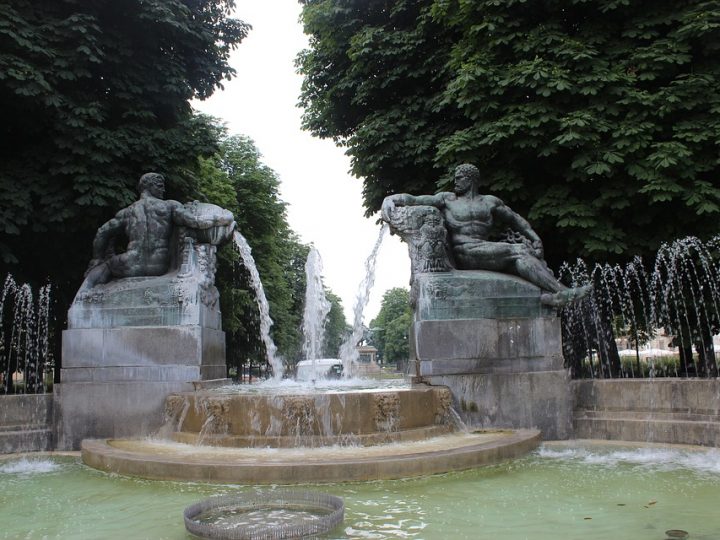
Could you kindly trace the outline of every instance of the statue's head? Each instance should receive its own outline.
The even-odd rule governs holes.
[[[478,168],[471,164],[462,164],[457,166],[455,172],[455,192],[459,194],[463,194],[469,191],[473,187],[477,187],[480,182],[480,174]]]
[[[141,195],[145,191],[149,192],[152,196],[162,199],[164,195],[165,188],[163,175],[157,173],[151,172],[142,175],[138,183],[138,190]]]

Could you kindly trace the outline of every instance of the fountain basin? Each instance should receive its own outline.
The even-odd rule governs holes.
[[[289,392],[278,391],[265,394],[245,393],[243,388],[214,389],[172,394],[166,400],[166,436],[177,442],[235,447],[315,447],[341,444],[348,445],[373,445],[382,443],[420,440],[449,433],[454,429],[451,405],[452,397],[448,388],[415,385],[401,388],[330,391],[314,392],[312,387],[296,388]]]
[[[720,528],[720,515],[717,511],[717,496],[720,479],[720,452],[715,449],[582,441],[547,443],[524,457],[495,465],[446,474],[388,481],[296,486],[303,490],[325,492],[341,497],[345,503],[344,526],[331,534],[334,539],[383,538],[390,539],[460,540],[495,539],[511,540],[606,539],[659,540],[666,538],[664,531],[682,529],[689,533],[688,539],[718,539]],[[108,540],[135,538],[188,540],[181,509],[201,499],[218,495],[252,495],[276,488],[220,484],[160,482],[100,472],[80,464],[80,458],[42,454],[0,456],[0,492],[5,494],[0,510],[4,538],[102,538]]]
[[[156,440],[118,439],[84,440],[82,444],[82,460],[86,465],[108,472],[151,479],[246,484],[278,484],[315,483],[393,479],[433,474],[472,468],[522,456],[537,447],[541,440],[539,430],[498,430],[469,433],[455,433],[425,440],[399,444],[386,444],[368,447],[338,446],[315,448],[218,448],[182,444]]]

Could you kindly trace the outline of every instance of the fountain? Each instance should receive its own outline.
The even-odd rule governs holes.
[[[387,231],[387,226],[383,225],[372,251],[365,263],[365,276],[359,286],[355,304],[353,310],[354,319],[351,333],[341,346],[340,351],[340,355],[343,362],[343,372],[346,376],[350,376],[353,372],[358,359],[357,345],[361,340],[363,336],[363,314],[369,300],[370,295],[374,282],[377,257],[383,238]]]
[[[306,283],[305,302],[303,317],[303,358],[312,361],[323,357],[326,318],[331,308],[330,302],[326,299],[322,277],[322,261],[319,251],[312,246],[308,255],[305,266]]]
[[[389,478],[464,468],[523,453],[539,444],[538,430],[456,433],[448,388],[404,385],[392,388],[352,388],[352,379],[335,389],[318,391],[318,387],[292,387],[282,378],[283,365],[270,336],[269,308],[249,245],[235,227],[232,214],[214,205],[163,200],[164,178],[149,172],[139,180],[140,199],[99,228],[93,246],[94,258],[68,314],[68,327],[63,336],[63,367],[56,395],[60,420],[58,448],[82,448],[84,462],[101,469],[150,477],[264,483],[291,481]],[[261,334],[274,375],[260,393],[226,385],[223,335],[214,278],[216,245],[232,238],[250,275],[260,310]],[[323,322],[327,309],[319,273],[319,256],[311,251],[309,287],[306,350],[312,361],[319,354]],[[375,261],[384,232],[384,227],[366,266],[367,273],[356,302],[353,333],[344,347],[345,375],[352,373],[352,354],[362,328],[362,314],[373,282]],[[171,441],[140,441],[135,437],[159,430]],[[125,253],[114,253],[115,239],[122,234],[129,240]],[[266,455],[268,447],[276,451],[269,463]],[[313,452],[296,452],[299,446]]]
[[[322,277],[322,261],[319,251],[313,247],[309,251],[305,266],[306,283],[305,302],[303,316],[303,359],[295,365],[295,378],[299,381],[314,382],[319,379],[338,378],[342,375],[343,365],[341,359],[331,358],[322,358],[325,341],[325,332],[326,318],[332,306],[326,297]]]
[[[267,358],[268,362],[272,369],[274,379],[281,379],[284,371],[283,360],[277,356],[277,348],[270,335],[270,330],[273,323],[270,317],[269,310],[269,305],[265,295],[263,286],[253,256],[252,258],[251,249],[246,240],[238,231],[235,231],[233,236],[234,244],[244,264],[250,275],[250,281],[255,293],[256,301],[259,309],[260,325],[260,336],[266,349]]]
[[[720,237],[715,237],[705,244],[692,236],[661,246],[653,263],[648,268],[639,257],[624,265],[597,264],[590,268],[580,259],[574,265],[565,264],[560,272],[571,282],[593,282],[595,290],[588,305],[569,306],[564,312],[565,356],[577,376],[588,376],[592,378],[625,377],[674,377],[682,376],[717,377],[718,369],[713,336],[720,327],[720,272],[712,256],[720,244]],[[661,351],[655,354],[673,355],[675,362],[656,366],[652,354],[648,362],[641,362],[642,344],[650,342],[660,333],[669,336]],[[621,362],[621,354],[617,351],[615,334],[625,335],[630,361]],[[595,351],[590,359],[589,351]]]
[[[45,376],[52,363],[48,340],[49,316],[51,286],[47,285],[40,288],[36,298],[28,284],[19,284],[8,274],[0,291],[0,394],[9,394],[17,391],[13,387],[15,383],[22,385],[21,393],[42,393],[45,387]],[[7,328],[11,329],[9,333],[5,333]]]
[[[665,540],[667,530],[687,530],[689,540],[718,538],[720,519],[716,510],[718,483],[720,479],[720,455],[716,449],[693,449],[686,447],[615,445],[602,446],[572,443],[552,443],[522,457],[489,466],[452,473],[384,481],[319,484],[313,481],[295,488],[305,491],[331,493],[345,500],[344,523],[327,536],[336,539],[369,538],[440,540],[450,538],[461,540],[484,538],[555,540],[561,538]],[[268,486],[165,482],[101,473],[83,465],[78,457],[37,455],[0,459],[0,493],[5,494],[0,510],[4,536],[11,538],[100,538],[111,540],[133,538],[187,539],[182,509],[210,496],[253,498],[276,490]]]
[[[712,379],[657,389],[620,387],[629,381],[569,381],[561,368],[558,309],[580,313],[594,302],[600,314],[620,307],[624,326],[640,330],[640,320],[667,321],[666,314],[676,312],[687,321],[715,318],[717,280],[705,281],[698,269],[717,271],[703,255],[695,269],[665,253],[659,272],[677,283],[689,277],[702,285],[703,296],[684,296],[654,285],[633,304],[602,295],[602,286],[633,289],[635,282],[657,282],[635,266],[621,277],[605,269],[586,272],[571,268],[570,289],[555,283],[540,286],[519,275],[470,268],[472,259],[452,242],[435,195],[419,201],[403,196],[382,209],[390,227],[408,241],[413,272],[413,378],[423,384],[367,388],[353,380],[315,381],[313,393],[298,390],[308,385],[281,378],[246,387],[243,392],[203,378],[209,371],[202,355],[191,366],[200,382],[167,392],[158,383],[152,387],[162,400],[150,408],[165,417],[164,438],[140,438],[115,431],[107,438],[99,422],[111,415],[105,408],[94,412],[93,437],[82,442],[82,461],[97,469],[127,476],[105,475],[79,465],[77,457],[0,461],[0,493],[13,491],[0,510],[6,534],[20,536],[184,537],[180,509],[208,495],[244,495],[260,499],[275,488],[258,489],[249,484],[305,484],[309,491],[317,491],[316,483],[346,501],[345,525],[334,537],[371,537],[476,538],[479,533],[511,539],[571,537],[608,538],[716,537],[720,524],[713,511],[720,459],[716,451],[592,444],[577,442],[546,444],[537,451],[541,431],[545,437],[576,437],[596,433],[602,408],[641,425],[653,407],[665,410],[668,425],[702,427],[695,439],[689,430],[673,430],[671,441],[719,446],[720,439],[702,436],[717,433],[720,386]],[[88,329],[81,324],[149,320],[180,327],[197,320],[186,308],[203,304],[201,321],[214,321],[212,283],[207,281],[216,239],[229,237],[230,217],[213,208],[218,234],[189,231],[178,248],[177,263],[163,276],[121,278],[120,295],[100,263],[74,304],[70,330]],[[145,382],[106,378],[108,367],[77,364],[59,386],[79,392],[116,385],[126,392]],[[30,533],[13,518],[27,508],[43,507],[47,520],[34,519]],[[529,239],[518,248],[542,276],[537,243]],[[608,438],[651,440],[661,434],[654,426],[650,435],[635,431],[602,434]],[[181,302],[168,302],[157,279],[163,277],[183,292]],[[137,312],[120,302],[134,297],[138,281],[144,288]],[[94,340],[70,332],[71,352]],[[169,202],[177,213],[198,213],[197,205]],[[151,362],[126,366],[126,373],[150,373]],[[362,290],[369,290],[375,255],[371,255]],[[67,389],[58,395],[61,416],[68,414]],[[453,404],[472,427],[459,431]],[[132,476],[162,480],[192,480],[190,484],[136,480]],[[130,524],[115,511],[120,506],[134,516]],[[363,300],[359,294],[355,322],[362,319]],[[598,382],[618,383],[613,396]],[[659,296],[669,300],[666,308],[652,307]],[[512,233],[502,245],[517,245],[518,237]],[[48,494],[51,505],[38,500],[37,493]],[[598,336],[604,331],[599,327],[583,335]],[[595,292],[583,286],[592,276]]]
[[[2,399],[0,407],[0,453],[19,451],[48,450],[52,448],[53,430],[50,424],[52,420],[52,394],[45,393],[52,382],[51,375],[54,362],[49,343],[50,297],[51,285],[42,286],[35,295],[29,284],[18,284],[12,276],[8,274],[0,291],[0,395]]]

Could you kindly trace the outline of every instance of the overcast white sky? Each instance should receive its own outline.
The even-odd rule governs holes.
[[[263,156],[263,162],[277,172],[281,181],[281,199],[288,203],[288,222],[304,243],[313,243],[323,258],[325,284],[342,299],[348,321],[352,325],[352,311],[360,284],[364,276],[364,264],[376,241],[380,230],[375,218],[365,219],[361,199],[362,181],[348,174],[350,160],[330,141],[317,139],[300,129],[302,111],[296,107],[303,77],[295,73],[294,58],[308,43],[298,19],[301,9],[297,0],[237,0],[236,17],[252,25],[253,29],[232,55],[230,63],[239,75],[206,101],[193,103],[196,109],[222,119],[227,125],[231,134],[243,134],[251,137]],[[375,285],[364,318],[366,325],[377,314],[383,293],[391,287],[408,287],[410,264],[406,246],[395,236],[387,235],[380,251],[377,264]]]

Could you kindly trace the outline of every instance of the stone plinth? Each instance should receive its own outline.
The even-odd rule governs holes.
[[[85,293],[79,294],[68,314],[69,329],[63,332],[61,382],[56,388],[58,440],[58,449],[78,449],[83,438],[134,436],[150,434],[162,425],[165,398],[169,393],[191,391],[193,381],[224,378],[226,374],[225,351],[225,336],[221,328],[217,289],[197,272],[185,276],[176,272],[165,276],[145,278],[128,278],[97,286]]]
[[[720,447],[720,379],[693,379],[657,378],[647,379],[578,380],[571,383],[575,393],[575,405],[574,418],[575,438],[584,438],[677,444],[687,444]]]
[[[555,311],[540,302],[540,289],[518,277],[487,271],[453,271],[449,272],[416,274],[414,278],[415,319],[411,332],[411,373],[434,385],[445,385],[451,389],[456,408],[466,422],[477,427],[518,428],[538,428],[545,439],[570,437],[572,425],[572,399],[567,371],[562,366],[560,321]]]

